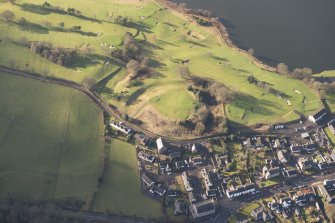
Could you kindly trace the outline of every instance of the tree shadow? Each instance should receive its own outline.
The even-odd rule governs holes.
[[[216,56],[210,55],[210,57],[216,60],[223,62],[229,62],[229,60],[223,57]]]
[[[191,40],[187,40],[187,42],[193,45],[201,47],[208,48],[208,46],[204,44]]]
[[[268,108],[271,107],[279,110],[283,110],[282,107],[271,101],[263,99],[259,99],[253,96],[244,94],[235,94],[233,100],[230,104],[247,112],[265,116],[271,116],[275,113]]]
[[[153,44],[149,42],[144,42],[139,44],[143,44],[143,45],[151,48],[157,50],[163,50],[163,48],[154,44]],[[147,50],[148,52],[150,51],[148,50]]]
[[[51,13],[51,12],[42,7],[41,6],[27,3],[25,3],[21,5],[17,5],[21,7],[21,10],[26,11],[32,13],[43,15],[47,15]]]
[[[158,40],[157,42],[160,44],[168,45],[178,47],[180,46],[173,43],[168,42],[163,40]]]
[[[148,88],[140,88],[130,95],[126,102],[126,104],[127,106],[132,104],[136,101],[138,97],[144,93],[147,89]]]
[[[232,68],[232,69],[237,71],[241,73],[251,73],[249,71],[244,69],[238,68]]]
[[[38,24],[27,21],[23,22],[25,23],[13,23],[15,24],[23,31],[25,31],[33,33],[44,34],[48,34],[49,32],[49,30],[43,26]]]
[[[67,66],[65,67],[72,68],[77,68],[77,67],[81,68],[85,68],[99,64],[98,60],[97,62],[97,57],[94,55],[83,55],[81,54],[77,56],[76,60],[74,60],[74,62]]]
[[[149,61],[149,66],[155,68],[159,68],[166,67],[166,64],[163,63],[155,59],[152,59],[152,57]]]
[[[167,22],[163,22],[163,24],[170,26],[174,28],[178,28],[178,26],[174,24]]]
[[[121,71],[121,68],[120,67],[118,68],[114,71],[109,74],[104,78],[102,79],[93,86],[94,89],[99,91],[103,88],[104,88],[107,83],[117,74]]]
[[[152,33],[151,29],[152,28],[147,25],[143,23],[141,23],[130,21],[132,22],[127,22],[124,26],[128,28],[136,29],[141,31],[142,32],[148,33]]]
[[[58,7],[48,8],[43,7],[40,5],[33,4],[27,3],[23,3],[25,4],[19,5],[23,11],[25,11],[37,14],[43,15],[47,15],[51,13],[54,13],[63,15],[67,15],[79,18],[80,19],[88,21],[100,23],[102,22],[101,20],[85,16],[80,14],[78,15],[69,13],[63,9]]]

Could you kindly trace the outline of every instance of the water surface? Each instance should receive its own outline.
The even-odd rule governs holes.
[[[280,62],[286,63],[290,68],[303,67],[311,67],[315,73],[325,70],[331,70],[335,69],[335,0],[171,0],[178,3],[184,2],[191,8],[200,9],[206,9],[211,11],[217,16],[221,17],[223,22],[227,28],[233,42],[239,47],[245,49],[253,48],[255,51],[255,56],[270,65],[275,65]]]

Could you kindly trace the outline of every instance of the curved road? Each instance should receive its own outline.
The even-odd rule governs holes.
[[[117,120],[121,121],[128,127],[138,132],[142,133],[151,138],[157,138],[161,137],[167,142],[173,144],[199,143],[209,140],[207,139],[223,136],[228,134],[225,133],[221,133],[190,139],[181,139],[163,136],[152,132],[142,128],[138,126],[128,122],[122,119],[121,115],[117,108],[113,106],[108,104],[108,103],[101,99],[99,95],[87,88],[82,85],[75,82],[58,78],[44,76],[39,74],[23,71],[18,70],[10,68],[4,66],[0,66],[0,71],[9,74],[23,77],[37,80],[48,83],[55,84],[63,86],[72,88],[80,91],[87,95],[92,101],[98,105],[101,109],[117,119]]]

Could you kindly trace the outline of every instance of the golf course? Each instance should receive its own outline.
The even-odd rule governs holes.
[[[8,2],[0,3],[0,11],[9,10],[15,14],[15,18],[12,22],[0,21],[0,50],[4,52],[0,58],[0,64],[45,75],[71,80],[80,83],[89,78],[99,85],[98,92],[103,98],[134,119],[141,119],[143,127],[159,133],[173,134],[156,127],[162,123],[167,123],[168,129],[174,129],[177,122],[188,118],[200,105],[195,95],[187,90],[188,81],[177,73],[180,66],[187,66],[191,74],[203,78],[210,79],[225,86],[234,95],[231,100],[216,109],[221,116],[226,116],[232,125],[253,125],[258,123],[269,124],[297,119],[296,111],[307,115],[321,108],[321,102],[316,92],[308,87],[301,81],[263,69],[254,63],[253,56],[229,47],[213,28],[199,25],[190,17],[175,11],[154,0],[139,1],[135,0],[124,1],[118,0],[109,1],[105,0],[84,0],[76,6],[72,1],[58,0],[49,0],[47,5],[41,0],[32,2],[20,0],[13,4]],[[108,53],[114,49],[122,48],[123,40],[126,31],[132,34],[140,49],[143,57],[147,57],[149,66],[154,72],[149,77],[130,82],[127,67]],[[21,41],[47,42],[53,46],[76,50],[80,54],[75,62],[68,66],[63,66],[35,53],[28,47],[23,46]],[[271,87],[271,92],[246,80],[251,76]],[[74,7],[81,14],[77,15],[66,13],[66,8]],[[117,22],[116,18],[126,18],[126,22]],[[112,72],[121,67],[119,73]],[[81,27],[76,30],[72,27]]]

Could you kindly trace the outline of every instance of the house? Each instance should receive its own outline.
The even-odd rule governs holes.
[[[269,167],[266,165],[265,165],[262,170],[263,178],[267,180],[268,180],[275,177],[279,176],[281,172],[279,167],[278,166],[276,167]]]
[[[256,137],[255,142],[255,147],[263,147],[264,145],[263,141],[261,137]]]
[[[242,185],[228,189],[226,190],[226,194],[229,199],[233,199],[244,195],[250,194],[254,194],[256,191],[255,185],[253,184],[245,184],[247,185]]]
[[[172,151],[174,152],[170,152],[169,155],[170,159],[176,158],[180,158],[181,156],[181,152],[179,151]]]
[[[194,153],[198,153],[198,149],[196,144],[193,144],[191,148],[191,152]]]
[[[283,208],[287,208],[291,206],[292,206],[292,202],[291,198],[287,197],[288,198],[281,198],[279,203],[281,204]]]
[[[322,196],[327,202],[331,204],[335,204],[335,179],[333,180],[324,180],[323,185],[319,186],[319,189]]]
[[[305,206],[307,201],[306,196],[304,195],[300,195],[292,197],[294,198],[296,204],[300,207]]]
[[[208,171],[207,170],[206,168],[202,168],[200,172],[203,179],[203,181],[205,188],[207,196],[213,195],[211,191],[212,191],[213,187],[213,183]],[[216,195],[216,192],[213,194]]]
[[[332,120],[332,121],[328,123],[328,126],[332,134],[335,136],[335,119]]]
[[[333,161],[329,162],[321,162],[317,164],[318,169],[321,171],[333,169],[335,168],[335,162]]]
[[[185,202],[181,201],[177,201],[176,199],[174,206],[174,215],[179,215],[183,214],[182,215],[186,214],[187,209],[186,206]]]
[[[148,177],[144,172],[141,176],[142,181],[149,187],[150,187],[156,183]]]
[[[164,144],[162,138],[158,138],[156,141],[157,149],[159,153],[162,153],[167,151],[167,148]]]
[[[160,169],[162,173],[170,173],[172,171],[171,166],[171,164],[170,163],[165,161],[160,161],[162,162],[159,162]]]
[[[268,212],[264,206],[260,206],[262,207],[259,207],[255,209],[251,212],[251,216],[257,221],[261,220],[262,221],[267,222],[271,220],[272,218],[273,220],[273,216]]]
[[[282,212],[282,214],[284,218],[285,219],[289,218],[289,211],[288,213],[287,209],[283,209]]]
[[[292,178],[298,176],[298,171],[295,169],[288,169],[284,168],[283,171],[283,175],[288,178]]]
[[[199,218],[207,216],[215,213],[216,210],[215,205],[213,200],[209,199],[210,200],[206,200],[192,204],[191,209],[191,211],[193,218]]]
[[[308,143],[307,143],[303,145],[303,149],[308,153],[313,153],[314,152],[316,148],[316,144],[312,142]]]
[[[277,156],[279,161],[283,164],[287,163],[287,160],[284,155],[282,151],[281,150],[277,152]]]
[[[198,202],[197,201],[196,197],[195,197],[193,192],[189,192],[188,194],[188,198],[191,204]]]
[[[304,157],[300,157],[297,162],[298,164],[298,165],[302,171],[311,169],[313,167],[314,163],[313,161],[312,161],[308,158]]]
[[[181,170],[187,167],[186,166],[186,165],[184,161],[176,161],[175,164],[176,170]]]
[[[166,196],[171,197],[180,197],[182,194],[180,190],[175,190],[169,189],[168,191],[167,189]]]
[[[193,190],[192,186],[191,185],[189,177],[188,177],[186,172],[183,172],[181,176],[182,176],[182,178],[186,192],[192,192]]]
[[[290,147],[290,148],[293,154],[294,153],[301,153],[301,151],[303,147],[301,145],[297,144],[292,144]]]
[[[274,141],[273,148],[277,149],[281,149],[285,148],[285,147],[282,142],[278,139],[277,139]]]
[[[297,207],[296,206],[295,211],[296,216],[300,217],[301,216],[301,212],[299,208]]]
[[[112,121],[111,123],[110,121],[110,126],[119,131],[127,135],[130,135],[132,131],[132,130],[124,125],[123,124],[122,122],[118,122],[120,123],[116,122]]]
[[[144,146],[147,146],[150,140],[151,139],[142,134],[137,134],[135,135],[136,143],[137,143]]]
[[[141,150],[138,154],[138,157],[143,160],[148,162],[153,163],[155,159],[155,157],[142,151]]]
[[[228,156],[226,155],[222,155],[216,154],[215,157],[216,162],[218,167],[225,167],[228,162]]]
[[[156,194],[162,197],[166,192],[166,190],[160,185],[156,186],[158,185],[153,185],[151,189],[150,188],[150,192],[153,194]]]
[[[317,112],[313,115],[310,115],[308,119],[313,123],[317,124],[321,124],[319,123],[326,117],[328,113],[327,109],[323,108]]]
[[[200,166],[204,164],[203,158],[201,156],[197,156],[193,158],[192,161],[195,166]]]
[[[302,139],[306,139],[310,138],[310,137],[309,133],[305,132],[306,133],[302,133],[301,136]]]
[[[251,148],[252,146],[251,138],[247,138],[247,139],[243,141],[243,146],[246,148]]]

